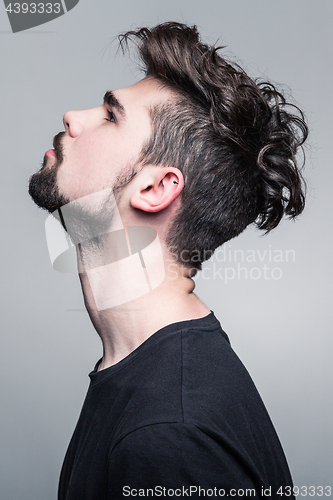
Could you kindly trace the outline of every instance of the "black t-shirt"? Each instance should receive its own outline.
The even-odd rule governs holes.
[[[242,498],[247,497],[282,498],[280,492],[291,498],[292,481],[283,451],[268,414],[249,374],[230,346],[229,339],[212,313],[203,318],[172,324],[159,330],[119,363],[99,372],[95,370],[90,374],[91,382],[76,428],[65,457],[60,479],[58,500],[116,500],[134,496],[143,497],[219,498],[224,497]]]

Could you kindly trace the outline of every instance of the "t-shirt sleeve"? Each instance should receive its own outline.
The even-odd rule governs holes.
[[[246,495],[252,498],[257,498],[261,495],[256,490],[257,481],[254,473],[242,458],[222,443],[218,443],[196,426],[179,423],[163,423],[144,426],[126,435],[115,447],[110,453],[108,475],[108,500],[137,496],[168,497],[172,496],[198,498],[205,496],[213,498],[220,498],[224,496],[238,496],[233,494],[235,490],[242,489],[252,490]]]

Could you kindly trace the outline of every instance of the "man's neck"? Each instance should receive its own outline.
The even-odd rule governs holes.
[[[98,370],[104,369],[122,360],[158,330],[170,324],[186,320],[197,319],[207,315],[211,312],[198,298],[193,292],[195,285],[192,279],[182,274],[172,279],[167,275],[160,285],[146,294],[134,300],[102,310],[97,310],[96,304],[90,281],[87,273],[79,273],[86,307],[93,324],[103,343],[103,358]],[[105,294],[108,284],[102,283]]]

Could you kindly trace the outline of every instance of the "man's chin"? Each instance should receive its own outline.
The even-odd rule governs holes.
[[[37,206],[51,213],[60,208],[69,202],[59,193],[57,182],[57,172],[58,170],[57,166],[49,168],[47,166],[47,157],[45,156],[41,170],[32,175],[29,182],[29,194]]]

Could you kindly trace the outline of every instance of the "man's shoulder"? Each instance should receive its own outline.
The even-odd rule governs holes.
[[[268,418],[266,410],[249,374],[231,347],[227,336],[212,313],[209,317],[168,326],[160,331],[155,339],[151,338],[151,345],[132,362],[127,374],[126,383],[120,390],[127,391],[131,387],[130,396],[123,411],[118,429],[118,439],[138,428],[159,423],[183,423],[198,426],[203,429],[214,428],[219,432],[221,428],[235,427],[235,414],[241,428],[244,424],[244,419],[249,421],[256,415],[259,420]]]

